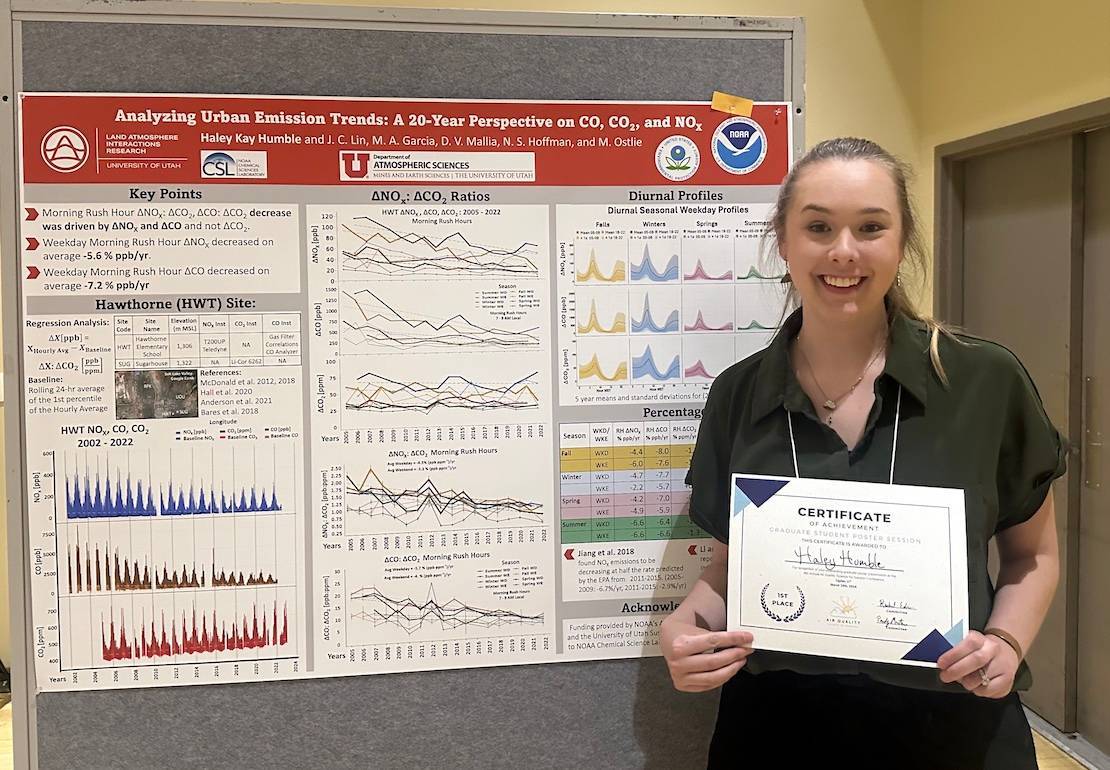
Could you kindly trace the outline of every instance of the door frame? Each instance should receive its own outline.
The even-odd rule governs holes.
[[[963,324],[964,288],[964,201],[966,163],[974,158],[1051,138],[1070,135],[1072,155],[1070,266],[1069,280],[1071,297],[1082,296],[1083,268],[1085,161],[1085,133],[1110,126],[1110,97],[936,146],[934,157],[934,254],[932,273],[934,316],[955,325]],[[1068,508],[1064,525],[1066,537],[1061,546],[1067,556],[1064,580],[1065,613],[1064,724],[1059,726],[1065,732],[1077,731],[1077,688],[1079,576],[1078,548],[1081,516],[1082,468],[1081,444],[1077,441],[1069,441]],[[1082,303],[1072,302],[1069,341],[1069,402],[1073,405],[1083,404]],[[1083,408],[1069,409],[1068,437],[1084,436]]]

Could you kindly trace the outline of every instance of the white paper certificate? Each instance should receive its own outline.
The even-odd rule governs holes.
[[[857,482],[734,474],[732,479],[728,569],[728,629],[751,631],[755,648],[881,662],[934,667],[938,657],[961,640],[966,633],[968,610],[964,490]]]

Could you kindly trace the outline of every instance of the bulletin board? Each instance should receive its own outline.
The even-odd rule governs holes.
[[[622,364],[608,364],[588,336],[624,323],[645,332],[666,333],[667,312],[650,310],[649,301],[687,296],[661,284],[690,281],[690,296],[725,295],[709,282],[746,277],[770,283],[756,263],[687,263],[676,251],[673,266],[648,256],[659,237],[635,229],[664,219],[679,247],[683,238],[711,238],[719,220],[748,217],[743,243],[755,242],[756,228],[790,159],[804,146],[803,24],[797,19],[527,13],[206,3],[0,3],[2,34],[12,54],[0,62],[5,100],[1,151],[14,161],[3,181],[5,378],[16,756],[35,766],[695,767],[704,757],[716,705],[715,697],[675,693],[661,658],[629,651],[601,652],[608,636],[597,629],[651,627],[682,598],[659,587],[644,594],[631,586],[603,599],[591,564],[616,575],[631,562],[608,563],[628,542],[631,556],[681,561],[695,578],[707,542],[703,534],[678,526],[681,462],[661,460],[674,480],[675,513],[653,542],[642,512],[599,524],[597,488],[585,490],[594,507],[579,520],[570,512],[579,457],[587,464],[622,457],[638,469],[637,457],[679,457],[692,443],[711,371],[713,346],[673,341],[674,355],[628,349],[625,389],[612,382]],[[381,420],[379,412],[410,409],[412,383],[390,372],[371,389],[360,382],[369,371],[320,394],[336,400],[336,410],[352,421],[334,424],[345,445],[328,469],[318,474],[327,448],[303,452],[296,438],[321,431],[310,396],[303,397],[304,421],[266,424],[264,442],[250,449],[252,468],[267,467],[267,480],[157,484],[143,473],[100,468],[98,458],[164,455],[167,469],[195,461],[199,451],[217,474],[246,450],[170,445],[135,426],[159,424],[158,417],[196,417],[179,403],[128,406],[127,389],[165,388],[186,405],[194,388],[200,401],[245,381],[225,375],[251,366],[289,366],[304,375],[283,412],[302,409],[301,391],[313,393],[313,374],[327,354],[313,352],[314,319],[328,313],[275,282],[271,298],[261,300],[246,287],[274,273],[264,243],[301,238],[303,271],[290,279],[308,297],[314,281],[325,287],[329,264],[343,271],[379,270],[372,275],[387,286],[396,261],[375,267],[358,252],[383,239],[412,245],[426,211],[443,212],[488,234],[511,233],[515,251],[468,256],[450,269],[511,272],[523,264],[547,277],[539,296],[502,276],[475,302],[515,304],[498,319],[527,320],[533,310],[551,366],[534,382],[481,389],[483,408],[538,408],[528,420],[487,420],[483,416],[455,426],[459,438],[434,437],[431,421],[403,418]],[[296,556],[281,557],[313,576],[237,623],[182,617],[168,634],[144,614],[142,623],[110,612],[90,633],[102,639],[102,657],[126,665],[134,686],[108,687],[107,677],[123,668],[62,675],[52,684],[40,660],[51,649],[43,644],[52,620],[37,616],[31,587],[51,558],[59,591],[81,600],[113,588],[135,597],[166,582],[173,590],[216,586],[267,592],[280,582],[272,565],[228,573],[216,557],[189,566],[121,554],[99,532],[109,533],[113,521],[167,518],[167,529],[205,514],[278,519],[293,497],[307,510],[326,507],[330,495],[368,501],[391,482],[383,467],[422,505],[452,495],[440,485],[429,490],[404,475],[421,452],[435,450],[464,479],[470,451],[501,452],[500,467],[526,478],[534,465],[550,465],[547,500],[536,503],[498,496],[497,516],[536,517],[533,528],[489,526],[489,504],[470,496],[457,508],[437,508],[441,530],[450,516],[485,516],[472,548],[431,548],[378,536],[377,522],[356,537],[344,528],[330,542],[309,513],[295,519]],[[107,101],[116,121],[144,122],[141,137],[165,134],[194,108],[201,118],[215,114],[283,114],[281,136],[295,137],[300,113],[397,116],[405,124],[375,128],[381,134],[383,169],[406,176],[363,180],[355,134],[328,134],[348,146],[330,180],[284,178],[311,149],[236,145],[240,125],[205,127],[180,170],[188,175],[162,185],[148,172],[117,165],[121,178],[71,176],[55,185],[35,177],[30,157],[47,159],[45,136],[31,151],[21,130],[40,119],[63,127]],[[79,314],[88,297],[109,297],[125,282],[130,304],[102,317],[113,352],[116,433],[67,435],[45,476],[76,535],[50,552],[40,547],[41,388],[50,386],[50,366],[32,374],[25,348],[40,345],[38,317]],[[230,242],[235,254],[261,249],[239,277],[210,271],[222,311],[181,303],[183,293],[155,272],[145,278],[139,248],[119,272],[87,275],[63,264],[67,249],[94,254],[97,246],[75,243],[79,234],[35,229],[53,222],[103,222],[106,240],[115,221],[209,216],[204,228],[251,207],[245,217],[263,230],[260,244],[232,232],[202,247],[213,255]],[[511,643],[518,660],[490,641],[485,661],[427,665],[410,663],[418,655],[448,655],[447,644],[346,647],[330,668],[323,605],[365,602],[355,616],[380,618],[382,605],[404,618],[392,624],[409,635],[425,622],[429,605],[443,628],[445,611],[477,623],[545,623],[551,629],[552,656],[535,652],[541,635],[520,632],[497,643]],[[375,572],[378,582],[343,586],[338,579],[322,582],[313,571],[331,542],[351,563],[384,559],[390,547],[402,570],[405,559],[491,558],[516,582],[498,595],[498,569],[481,569],[490,594],[508,597],[504,606],[445,596],[443,584],[416,599],[401,600]],[[203,676],[204,685],[179,684],[137,673],[139,658],[301,644],[293,658],[273,657],[274,675],[250,678],[247,664],[203,670],[184,664],[172,676]],[[710,156],[731,116],[709,110],[714,90],[741,95],[754,103],[748,115],[764,128],[763,141],[783,154],[742,167]],[[383,299],[371,281],[336,300],[336,352],[349,345],[383,345],[381,323],[374,330],[340,324],[338,318],[399,316],[403,290]],[[486,194],[487,174],[524,174],[496,150],[526,148],[535,159],[534,181],[542,182],[555,198],[536,192]],[[465,317],[424,344],[526,345],[520,334]],[[722,330],[770,333],[753,318],[687,318],[676,298],[676,327],[695,334]],[[206,343],[224,323],[233,349],[235,322],[257,323],[265,351],[252,358],[247,329],[238,338],[247,346],[224,361]],[[529,614],[513,603],[542,583],[555,597],[557,617]],[[144,346],[163,333],[177,352],[152,370],[143,367]],[[139,189],[169,200],[141,198],[115,214],[110,190]],[[602,246],[623,226],[627,263],[605,262]],[[373,468],[354,475],[342,462],[356,448],[378,458]],[[334,232],[339,244],[315,272],[315,238]],[[545,136],[536,138],[533,128],[567,120],[567,145]],[[439,249],[464,236],[466,226],[421,236]],[[537,563],[519,575],[514,554],[526,562],[538,532],[547,527]],[[628,285],[624,313],[605,315],[613,286]],[[445,390],[447,400],[472,401],[476,380]],[[428,147],[458,149],[447,170],[429,159]],[[498,444],[536,430],[548,440],[519,451],[524,444]],[[112,378],[88,355],[78,365],[84,375]],[[606,157],[644,158],[643,176]],[[594,121],[618,143],[589,144]],[[446,183],[458,198],[419,200]],[[284,369],[250,381],[278,388]],[[274,220],[288,211],[298,218],[295,233]],[[536,216],[541,238],[516,234]],[[257,173],[268,179],[273,194],[259,198]],[[636,130],[653,125],[652,140],[637,144]],[[357,511],[382,516],[380,498]],[[53,254],[61,266],[44,275],[40,267]],[[706,131],[698,159],[698,142],[674,139]],[[738,307],[745,287],[726,289]],[[739,357],[737,340],[718,359]],[[662,285],[637,294],[637,280]],[[493,165],[475,167],[475,148]],[[72,145],[63,131],[61,165]],[[412,146],[388,148],[389,135]],[[238,180],[215,179],[234,167]],[[39,296],[53,280],[55,296]]]

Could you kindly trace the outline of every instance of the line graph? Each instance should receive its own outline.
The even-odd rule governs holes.
[[[669,311],[661,324],[653,315],[650,295],[645,293],[640,318],[632,318],[631,333],[652,333],[657,334],[678,332],[680,328],[679,311],[677,307]]]
[[[406,596],[391,595],[373,586],[359,588],[351,593],[352,621],[362,621],[374,627],[393,626],[409,636],[426,629],[450,633],[487,632],[492,629],[504,630],[537,629],[544,627],[545,613],[528,614],[501,607],[485,607],[469,604],[454,598],[442,602],[437,598],[433,584],[423,601]]]
[[[735,273],[733,238],[730,230],[711,231],[692,237],[683,237],[680,243],[680,249],[682,268],[682,279],[684,283],[712,283],[733,282]]]
[[[674,252],[667,261],[662,270],[656,270],[652,257],[649,244],[645,244],[641,256],[640,262],[632,264],[631,273],[632,282],[647,281],[658,283],[678,281],[679,277],[679,255]]]
[[[677,354],[669,362],[664,369],[660,369],[655,359],[655,352],[649,344],[642,354],[633,357],[632,362],[633,379],[642,379],[647,378],[657,381],[679,380],[680,376],[680,360]]]
[[[396,490],[390,488],[371,467],[358,481],[346,475],[345,506],[347,514],[370,520],[378,519],[392,525],[447,528],[476,523],[491,524],[519,523],[538,524],[543,523],[543,505],[539,502],[508,497],[490,499],[472,495],[465,490],[439,489],[432,478],[426,478],[418,487]]]
[[[576,242],[575,247],[575,278],[578,283],[625,283],[627,279],[627,261],[625,257],[608,256],[615,251],[626,252],[627,246],[622,243],[593,244],[588,242]],[[600,256],[601,252],[606,255],[604,259]],[[605,267],[601,267],[604,260]]]
[[[683,376],[688,379],[695,379],[699,378],[706,379],[711,379],[715,378],[717,373],[712,373],[707,370],[704,363],[699,359],[690,366],[686,367],[683,371]]]
[[[287,605],[282,604],[280,615],[276,601],[269,608],[252,605],[250,615],[244,612],[241,616],[221,617],[214,609],[211,614],[182,611],[179,619],[171,614],[168,634],[165,612],[157,620],[151,617],[149,627],[144,616],[139,620],[137,634],[133,627],[129,635],[126,615],[121,611],[117,627],[115,612],[100,621],[101,643],[101,659],[106,662],[136,660],[249,650],[262,652],[269,648],[274,655],[289,643],[289,621]]]
[[[538,349],[540,345],[540,327],[532,325],[521,325],[511,328],[477,323],[461,313],[448,316],[427,315],[419,311],[396,308],[369,288],[352,292],[343,291],[343,343],[355,352],[388,352],[422,350],[450,350],[457,351]]]
[[[734,336],[729,334],[707,335],[695,335],[691,334],[682,339],[683,380],[694,382],[705,382],[716,378],[723,370],[736,361]]]
[[[745,274],[738,277],[738,281],[781,281],[783,274],[775,274],[769,271],[765,273],[763,269],[753,265],[749,267]]]
[[[780,322],[785,302],[786,294],[782,284],[775,282],[739,282],[736,286],[736,331],[766,331],[776,329]]]
[[[539,277],[539,242],[525,240],[509,245],[492,245],[468,236],[461,230],[451,230],[445,235],[395,228],[381,220],[385,217],[357,216],[343,224],[343,230],[350,239],[350,246],[341,249],[343,270],[353,274],[386,278],[446,278],[452,280],[479,278],[505,278],[534,279]],[[432,216],[429,225],[439,221]],[[496,229],[484,228],[493,233]],[[420,223],[422,218],[414,217]]]
[[[611,369],[611,373],[606,372],[598,358],[598,354],[594,353],[586,363],[578,365],[579,378],[584,380],[595,378],[600,381],[609,383],[616,382],[623,382],[628,380],[628,371],[627,362],[621,361]]]
[[[515,411],[538,409],[540,401],[537,391],[539,372],[535,371],[508,383],[481,383],[460,375],[450,375],[436,382],[400,381],[372,372],[366,372],[358,377],[355,384],[346,388],[348,394],[345,405],[346,410],[374,413],[394,413],[401,412],[426,414],[436,409],[478,411],[510,410]]]
[[[626,334],[628,330],[626,314],[622,311],[616,311],[612,316],[609,325],[605,326],[598,317],[597,299],[591,299],[589,313],[585,323],[577,322],[578,334],[583,335],[594,333],[601,334]]]
[[[196,562],[181,564],[180,575],[177,567],[163,563],[160,574],[156,567],[152,572],[149,558],[121,559],[119,547],[113,549],[108,545],[95,541],[91,552],[86,538],[83,553],[81,543],[77,542],[72,548],[67,547],[66,576],[66,587],[69,594],[119,591],[164,590],[177,588],[236,587],[263,585],[275,585],[279,582],[270,574],[260,570],[255,574],[218,569],[214,549],[210,565],[198,568]]]
[[[707,272],[701,260],[698,259],[692,271],[682,277],[684,281],[732,281],[734,272],[730,269],[716,275],[712,275]]]
[[[684,324],[683,331],[689,332],[696,331],[731,331],[733,328],[733,322],[729,321],[716,325],[711,325],[706,322],[704,318],[704,311],[699,308],[696,314],[695,320]]]
[[[237,446],[172,448],[168,453],[156,455],[142,449],[64,454],[62,464],[66,519],[72,520],[167,516],[258,514],[285,512],[287,496],[278,492],[278,479],[292,470],[295,462],[293,444],[281,441]]]

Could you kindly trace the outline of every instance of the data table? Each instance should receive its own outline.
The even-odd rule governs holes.
[[[301,365],[300,313],[264,313],[258,314],[143,315],[118,316],[114,318],[116,360],[116,369],[141,369],[175,367],[195,367]]]
[[[678,539],[702,539],[711,537],[689,519],[688,510],[690,492],[684,481],[697,435],[698,421],[653,421],[649,422],[587,423],[562,425],[560,440],[560,504],[561,540],[563,544]]]

